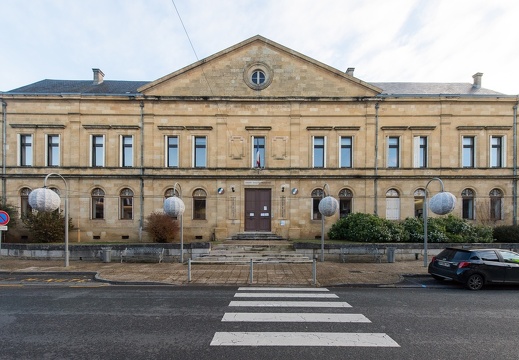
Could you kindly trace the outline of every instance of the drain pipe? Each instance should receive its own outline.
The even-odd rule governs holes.
[[[139,241],[142,242],[142,236],[144,217],[144,157],[144,103],[142,100],[140,103],[140,127],[141,125],[140,134],[140,209],[139,230]]]
[[[513,225],[516,226],[517,224],[517,202],[518,198],[517,189],[517,165],[518,167],[517,160],[517,112],[518,102],[513,106]]]
[[[7,108],[7,103],[2,100],[2,206],[5,207],[6,203],[6,124],[7,118],[6,114]]]
[[[378,117],[379,105],[378,101],[375,105],[375,145],[374,168],[374,215],[378,215],[378,128],[379,130]]]

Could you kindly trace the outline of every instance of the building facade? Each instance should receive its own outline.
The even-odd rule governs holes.
[[[388,219],[398,220],[421,215],[426,184],[434,177],[441,178],[446,189],[458,198],[454,214],[472,221],[496,225],[515,224],[517,217],[517,97],[482,88],[482,74],[477,73],[469,83],[368,83],[356,78],[353,69],[340,71],[260,36],[256,36],[152,82],[105,80],[101,70],[94,69],[93,81],[45,80],[2,93],[2,200],[19,208],[20,214],[31,211],[27,198],[31,190],[42,186],[44,177],[51,172],[61,174],[67,183],[71,218],[75,227],[70,236],[71,241],[147,241],[146,233],[142,231],[146,216],[155,211],[162,211],[164,199],[177,192],[187,206],[183,219],[184,238],[202,241],[226,238],[242,232],[271,232],[290,239],[321,237],[321,217],[317,207],[324,193],[339,199],[340,211],[326,220],[326,227],[352,212],[373,213]],[[48,184],[63,197],[67,190],[63,181],[50,178]],[[430,195],[439,192],[439,185],[432,183],[428,188]]]

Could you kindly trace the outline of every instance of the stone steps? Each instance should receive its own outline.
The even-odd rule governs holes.
[[[238,233],[234,235],[229,239],[232,240],[264,240],[278,241],[282,241],[286,240],[282,237],[273,233],[269,232],[245,232],[241,233]]]
[[[206,263],[230,264],[243,263],[248,263],[252,260],[253,262],[266,263],[270,262],[273,263],[281,262],[285,263],[306,262],[312,261],[309,257],[302,254],[296,253],[290,243],[286,242],[280,243],[273,245],[268,242],[255,241],[254,243],[248,244],[245,240],[238,243],[230,240],[225,243],[213,246],[209,254],[197,258],[195,262]]]

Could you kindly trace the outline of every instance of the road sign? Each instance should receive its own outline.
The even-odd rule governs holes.
[[[0,226],[7,225],[9,223],[10,219],[10,217],[8,213],[2,210],[0,210]]]
[[[0,226],[0,231],[7,231],[8,229],[8,227],[6,226]]]

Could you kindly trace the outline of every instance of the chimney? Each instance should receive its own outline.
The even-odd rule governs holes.
[[[473,77],[474,81],[473,82],[473,88],[479,89],[480,87],[481,89],[481,85],[483,73],[477,72],[479,73],[474,74]]]
[[[346,74],[350,76],[354,76],[354,72],[355,68],[351,67],[349,67],[348,69],[347,67]]]
[[[105,75],[100,69],[94,68],[93,69],[93,83],[94,85],[98,85],[102,83],[104,79],[104,75]]]

